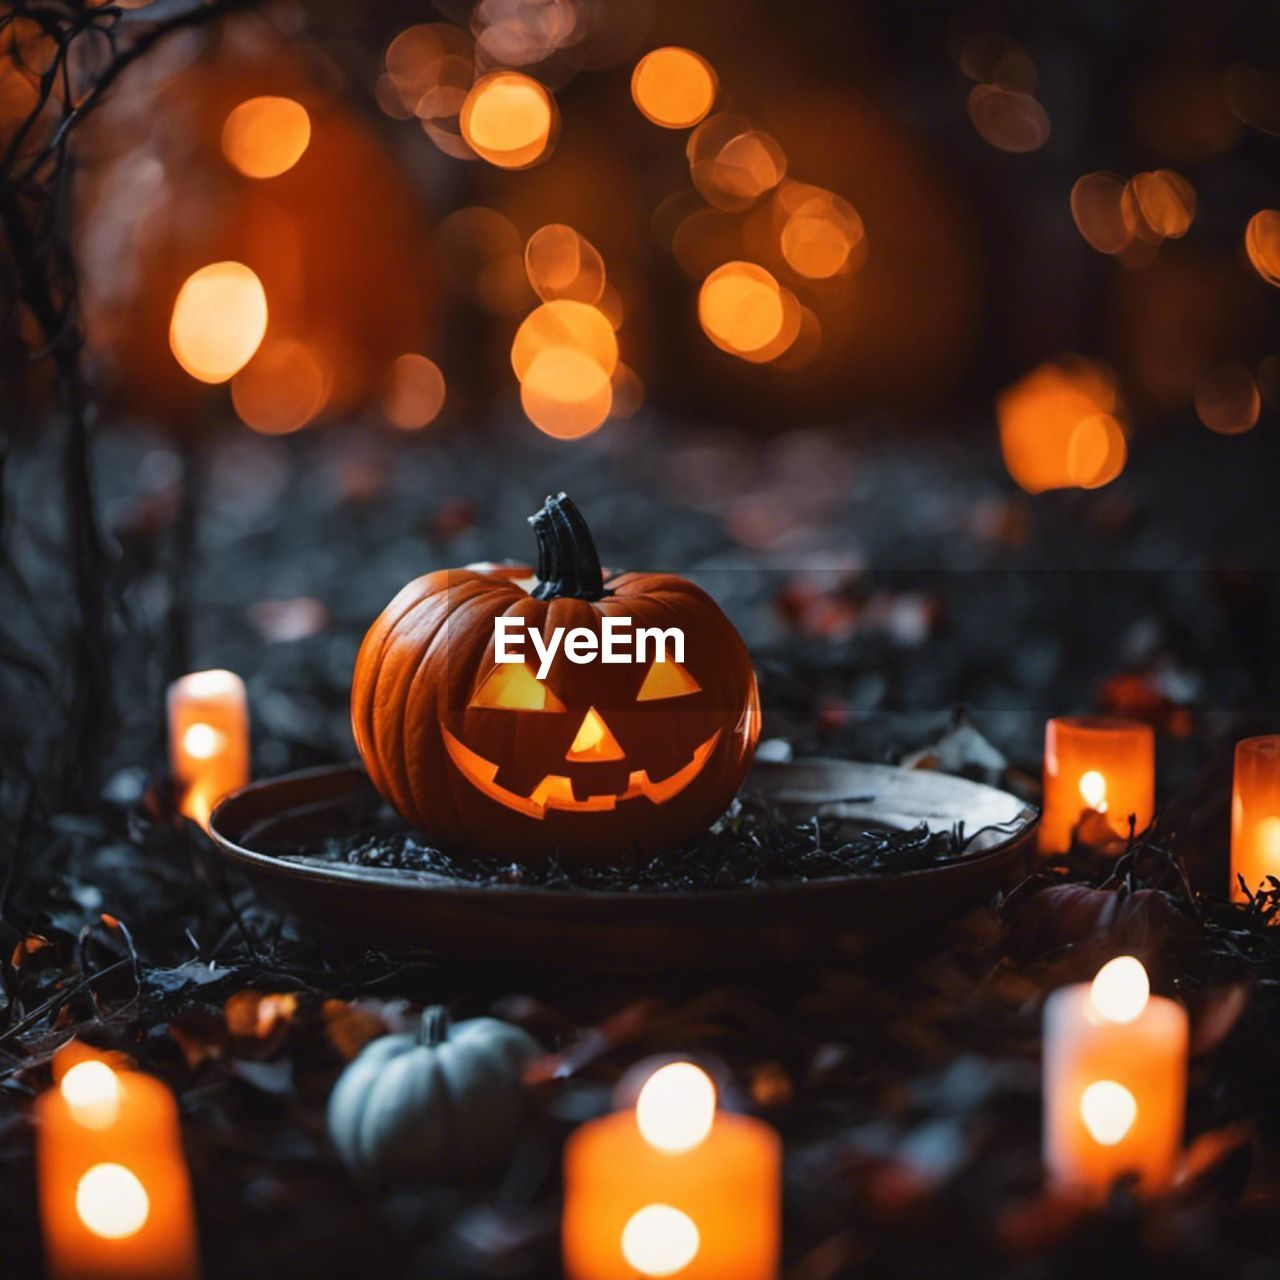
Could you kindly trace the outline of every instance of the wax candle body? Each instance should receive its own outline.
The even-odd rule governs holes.
[[[1244,739],[1236,746],[1233,791],[1231,849],[1231,893],[1237,900],[1245,900],[1240,878],[1252,893],[1266,885],[1269,876],[1280,877],[1280,734]]]
[[[1073,830],[1090,811],[1102,814],[1107,829],[1118,838],[1128,835],[1130,814],[1141,832],[1152,820],[1154,809],[1155,744],[1152,727],[1136,722],[1104,717],[1061,717],[1049,720],[1046,727],[1043,812],[1039,828],[1039,845],[1043,853],[1064,853],[1071,849]]]
[[[176,1106],[171,1093],[159,1080],[141,1074],[117,1073],[118,1101],[107,1115],[72,1106],[57,1087],[47,1091],[36,1103],[37,1151],[41,1219],[50,1280],[192,1280],[199,1272],[188,1174],[180,1143]]]
[[[626,1110],[583,1125],[569,1139],[565,1153],[564,1263],[570,1280],[632,1280],[643,1275],[673,1275],[685,1280],[772,1280],[777,1274],[780,1240],[780,1139],[768,1125],[749,1117],[718,1112],[707,1138],[692,1150],[669,1152],[656,1149],[642,1138],[634,1113]],[[640,1215],[651,1206],[674,1210],[678,1218],[664,1213]],[[690,1258],[675,1270],[663,1269],[686,1255],[696,1245]]]
[[[245,686],[240,677],[229,671],[212,670],[188,674],[171,684],[167,695],[171,770],[178,790],[180,811],[206,827],[213,807],[221,797],[249,782],[249,723]]]
[[[1092,1002],[1089,984],[1078,984],[1056,991],[1046,1003],[1044,1018],[1044,1161],[1053,1183],[1094,1200],[1103,1199],[1117,1178],[1134,1173],[1144,1194],[1166,1187],[1174,1174],[1181,1145],[1185,1106],[1188,1029],[1186,1011],[1173,1000],[1152,996],[1136,1019],[1118,1024],[1102,1017]]]

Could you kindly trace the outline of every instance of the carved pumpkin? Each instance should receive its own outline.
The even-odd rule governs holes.
[[[375,786],[408,822],[455,850],[536,860],[557,851],[571,861],[619,861],[677,843],[709,825],[731,802],[748,770],[758,737],[761,719],[754,671],[744,643],[708,594],[676,575],[631,573],[605,579],[589,531],[577,508],[561,493],[531,519],[539,549],[537,572],[518,566],[485,566],[431,573],[405,586],[371,627],[357,657],[351,697],[355,740]],[[599,638],[606,617],[631,618],[633,626],[684,630],[684,662],[668,647],[664,661],[574,663],[560,646],[543,681],[535,673],[539,664],[495,662],[495,618],[517,617],[549,641],[556,628],[586,628]]]
[[[326,1117],[332,1142],[352,1173],[375,1180],[418,1176],[440,1181],[469,1180],[497,1168],[512,1152],[526,1102],[521,1079],[525,1067],[540,1051],[536,1042],[522,1029],[488,1017],[450,1025],[445,1010],[435,1005],[424,1012],[420,1032],[383,1036],[373,1041],[345,1068],[330,1096]]]

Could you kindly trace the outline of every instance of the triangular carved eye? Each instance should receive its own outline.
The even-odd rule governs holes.
[[[469,706],[518,711],[549,712],[565,712],[565,706],[547,686],[536,678],[522,662],[498,664],[475,692]]]
[[[681,664],[672,661],[655,661],[648,672],[637,696],[637,701],[647,701],[679,697],[702,691],[701,687]]]

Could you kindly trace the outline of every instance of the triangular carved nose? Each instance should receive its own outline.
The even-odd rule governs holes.
[[[585,715],[572,744],[565,757],[567,761],[579,763],[617,761],[625,758],[625,754],[599,713],[591,706]]]

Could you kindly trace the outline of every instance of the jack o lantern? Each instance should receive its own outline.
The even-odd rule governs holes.
[[[352,724],[359,752],[377,789],[405,820],[452,849],[537,861],[557,851],[574,862],[618,861],[677,843],[709,825],[731,803],[750,765],[761,727],[758,694],[750,656],[732,624],[706,592],[676,575],[630,573],[606,579],[585,521],[573,503],[561,493],[530,519],[538,544],[538,570],[512,564],[437,571],[407,584],[369,629],[357,657],[352,688]],[[632,628],[679,628],[684,634],[683,662],[671,644],[637,661],[572,660],[562,643],[545,669],[527,642],[524,662],[496,661],[495,620],[506,617],[541,635],[544,645],[583,627],[600,641],[608,618],[630,619]]]

